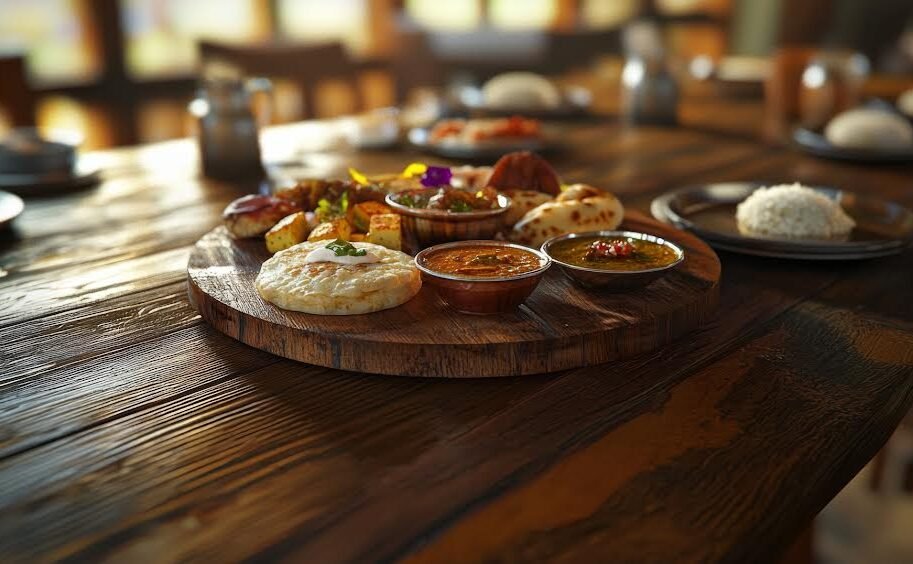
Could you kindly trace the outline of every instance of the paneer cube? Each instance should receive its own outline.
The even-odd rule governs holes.
[[[394,212],[389,206],[382,203],[374,201],[366,201],[349,207],[347,214],[347,218],[355,230],[363,232],[369,231],[371,217],[381,214],[389,214]]]
[[[377,244],[393,250],[402,250],[401,217],[397,214],[379,214],[371,217],[367,238],[367,242]]]
[[[342,239],[348,241],[352,233],[351,224],[345,219],[336,219],[331,221],[322,223],[316,226],[311,232],[308,241],[314,241]]]
[[[302,242],[306,240],[310,229],[306,216],[304,212],[299,212],[287,216],[281,220],[265,234],[265,238],[267,249],[273,254]]]

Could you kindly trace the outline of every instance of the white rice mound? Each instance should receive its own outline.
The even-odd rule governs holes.
[[[759,188],[737,206],[736,217],[739,231],[744,235],[757,237],[791,239],[845,239],[856,224],[844,211],[837,202],[810,188],[796,183]]]

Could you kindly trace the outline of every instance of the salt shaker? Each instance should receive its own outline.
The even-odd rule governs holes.
[[[199,146],[204,176],[222,180],[243,180],[262,179],[265,175],[261,160],[258,126],[251,106],[251,93],[257,91],[269,91],[269,82],[264,79],[215,78],[203,80],[196,99],[190,105],[190,110],[199,120]]]
[[[663,44],[658,30],[654,24],[647,22],[638,22],[627,27],[624,32],[624,42],[627,55],[622,74],[622,88],[621,105],[623,120],[628,123],[641,124],[674,125],[677,121],[677,110],[679,95],[678,86],[665,61]]]

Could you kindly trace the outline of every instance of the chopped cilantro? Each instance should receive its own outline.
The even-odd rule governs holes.
[[[357,249],[349,242],[337,238],[336,240],[326,245],[326,248],[332,250],[336,256],[353,256],[355,257],[364,256],[368,253],[366,249]]]

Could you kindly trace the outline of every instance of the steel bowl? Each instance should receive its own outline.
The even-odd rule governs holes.
[[[395,201],[396,192],[386,195],[386,204],[402,216],[402,225],[407,248],[416,251],[442,243],[469,240],[484,240],[493,238],[502,228],[504,215],[511,206],[510,198],[498,194],[498,208],[465,212],[419,208],[411,208]]]
[[[560,267],[563,273],[573,281],[586,288],[595,288],[611,291],[619,291],[643,287],[651,283],[682,263],[685,257],[685,252],[681,247],[660,237],[644,233],[628,231],[590,231],[566,234],[549,239],[541,247],[541,251]],[[557,259],[550,253],[550,248],[559,242],[570,239],[588,237],[613,238],[630,238],[660,244],[673,251],[679,257],[674,262],[662,267],[630,271],[597,269],[574,265]]]
[[[509,312],[517,308],[535,289],[544,274],[551,265],[552,261],[546,254],[538,250],[502,241],[484,240],[467,240],[436,245],[419,252],[415,258],[415,264],[422,274],[423,282],[434,288],[441,299],[458,311],[476,314],[489,314]],[[438,272],[430,269],[426,263],[427,257],[437,251],[462,246],[512,247],[535,254],[540,260],[540,267],[535,270],[517,275],[492,278],[463,276]]]

